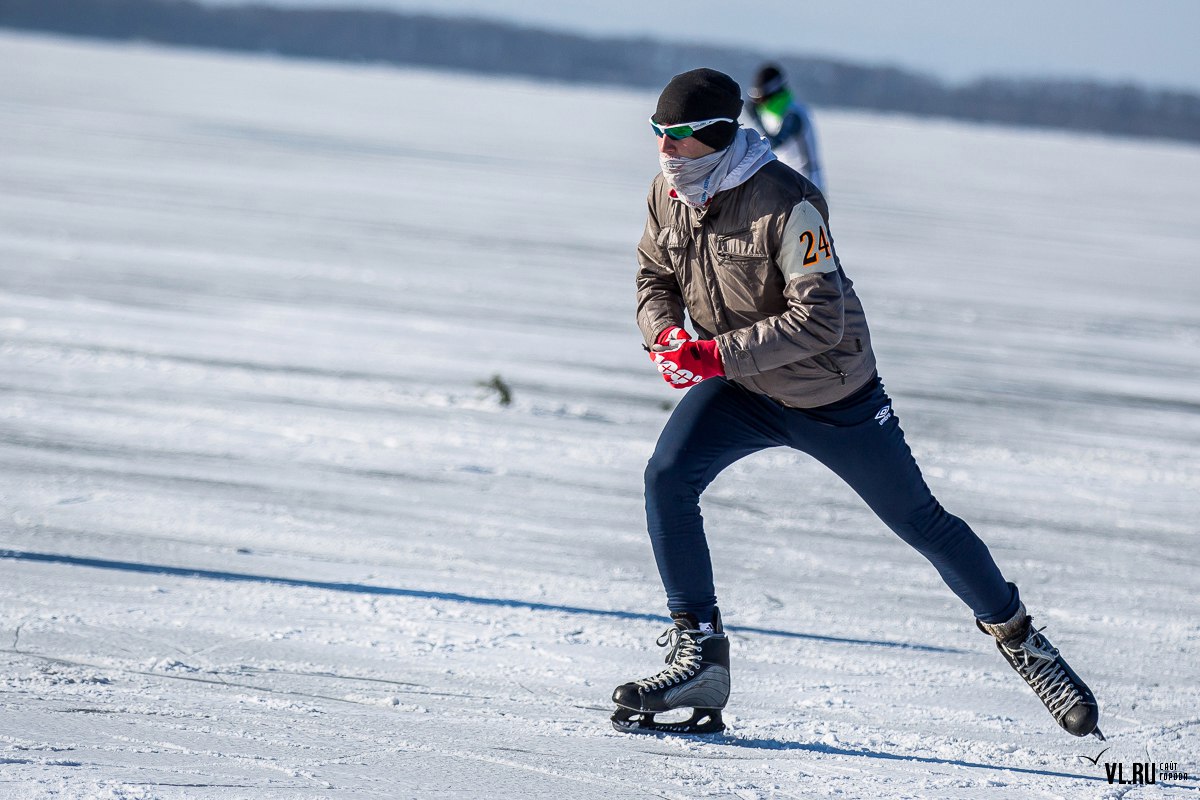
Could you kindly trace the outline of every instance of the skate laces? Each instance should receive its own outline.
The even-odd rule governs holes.
[[[644,690],[654,690],[670,686],[694,675],[701,662],[701,650],[698,640],[691,635],[686,635],[678,626],[671,626],[655,642],[661,647],[671,647],[664,660],[670,666],[653,676],[635,681],[636,686]],[[689,630],[688,634],[698,633]]]
[[[1083,700],[1081,693],[1067,674],[1058,659],[1059,651],[1040,633],[1044,628],[1032,629],[1020,644],[1014,647],[1002,643],[1002,647],[1012,656],[1017,670],[1043,701],[1055,719],[1060,721],[1070,709]]]

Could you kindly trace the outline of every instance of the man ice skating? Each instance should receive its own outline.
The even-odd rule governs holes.
[[[666,668],[650,677],[624,684],[615,689],[613,724],[620,731],[702,733],[724,730],[721,713],[730,691],[729,644],[721,623],[698,497],[718,473],[738,459],[766,448],[785,445],[808,453],[839,475],[895,533],[929,559],[951,590],[971,609],[981,630],[994,636],[1001,653],[1026,681],[1062,727],[1077,737],[1099,732],[1096,699],[1041,632],[1033,627],[1015,586],[1005,580],[986,547],[966,523],[942,509],[924,482],[878,374],[863,308],[836,254],[825,200],[814,184],[775,158],[765,138],[736,124],[742,105],[740,87],[730,77],[708,68],[676,75],[663,90],[650,123],[658,139],[661,171],[650,188],[646,227],[638,248],[637,319],[654,362],[670,385],[688,389],[664,428],[645,472],[648,530],[674,624],[658,641],[669,649]],[[654,719],[657,713],[678,708],[694,709],[691,719],[675,724]],[[685,312],[696,336],[684,330]]]

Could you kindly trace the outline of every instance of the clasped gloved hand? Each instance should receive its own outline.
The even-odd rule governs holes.
[[[725,375],[716,342],[712,340],[695,340],[681,327],[673,326],[660,333],[650,353],[650,357],[666,381],[675,388],[683,389],[697,384],[705,379]]]

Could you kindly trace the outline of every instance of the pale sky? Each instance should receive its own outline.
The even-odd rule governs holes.
[[[695,0],[689,3],[653,3],[642,0],[608,0],[598,3],[534,0],[256,0],[278,5],[389,8],[448,16],[471,15],[592,34],[615,34],[754,47],[769,56],[798,55],[828,56],[856,62],[896,65],[956,82],[984,75],[1089,78],[1105,81],[1132,81],[1150,86],[1200,91],[1200,0],[1006,0],[1002,2],[935,0],[760,0],[752,4]],[[244,0],[208,0],[215,3],[248,2]]]

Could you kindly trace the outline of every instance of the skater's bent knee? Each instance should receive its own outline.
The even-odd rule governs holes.
[[[699,488],[688,478],[691,473],[690,465],[670,454],[661,454],[656,452],[648,462],[645,471],[645,484],[647,492],[655,493],[662,492],[668,492],[675,494],[682,492],[690,494],[699,492]]]
[[[656,452],[648,461],[644,473],[647,486],[655,485],[672,480],[680,473],[681,461],[672,455]]]

